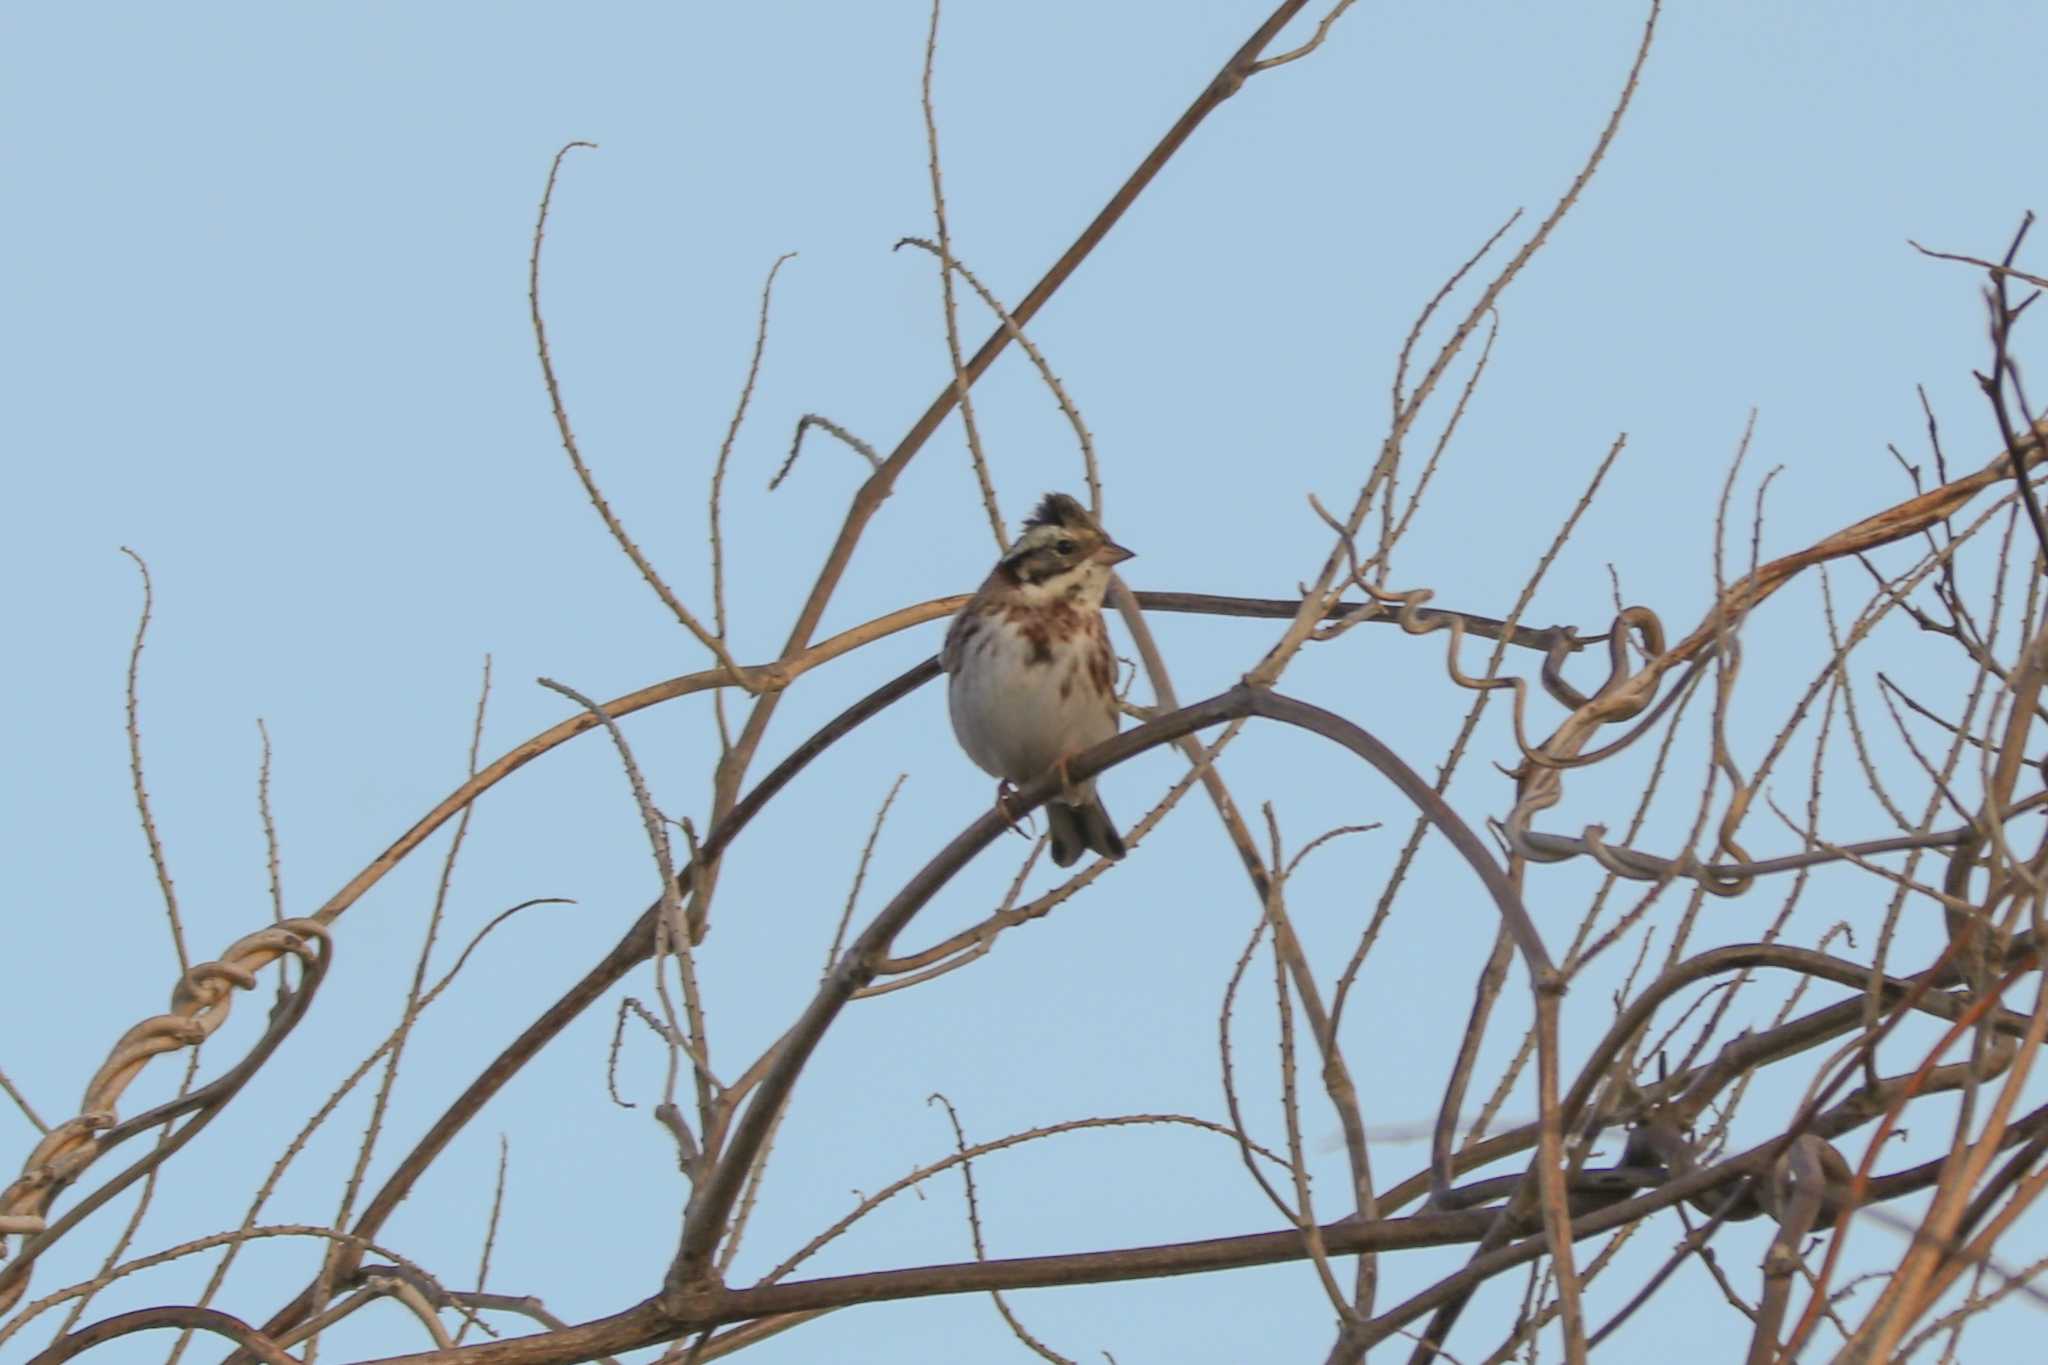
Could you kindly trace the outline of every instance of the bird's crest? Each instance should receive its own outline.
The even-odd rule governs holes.
[[[1025,530],[1040,526],[1053,526],[1070,529],[1094,528],[1094,521],[1083,505],[1075,498],[1065,493],[1053,492],[1045,495],[1034,511],[1024,522]]]

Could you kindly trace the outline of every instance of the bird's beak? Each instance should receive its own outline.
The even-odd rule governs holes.
[[[1134,552],[1111,540],[1105,540],[1092,557],[1095,561],[1102,564],[1113,566],[1136,556]]]

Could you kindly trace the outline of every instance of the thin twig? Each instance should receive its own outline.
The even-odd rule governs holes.
[[[794,432],[788,457],[767,486],[771,492],[778,488],[792,470],[801,449],[806,431],[815,426],[832,435],[864,457],[872,469],[879,470],[881,461],[871,445],[831,420],[817,414],[805,414],[799,421]]]
[[[2003,264],[1965,255],[1933,250],[1908,237],[1907,244],[1928,257],[1971,265],[1988,271],[1996,277],[2019,279],[2038,288],[2048,289],[2048,279],[2013,268],[2009,259]]]
[[[39,1115],[26,1097],[6,1075],[4,1071],[0,1071],[0,1087],[15,1103],[24,1115],[38,1131],[47,1134],[50,1127]]]
[[[267,868],[274,923],[281,923],[284,918],[284,899],[281,881],[279,844],[270,799],[271,743],[264,720],[258,717],[257,724],[262,745],[258,779],[258,795],[259,813],[265,836]]]
[[[774,261],[762,286],[755,339],[744,381],[715,460],[710,495],[710,536],[712,563],[715,633],[721,641],[728,637],[727,626],[722,521],[722,488],[732,449],[746,416],[759,375],[769,329],[769,314],[774,283],[781,267],[798,253],[786,251]]]
[[[126,686],[126,731],[129,748],[132,786],[142,826],[165,906],[165,912],[181,973],[191,968],[176,894],[153,817],[145,784],[138,716],[138,685],[139,663],[153,611],[153,587],[148,566],[138,553],[124,545],[120,551],[132,558],[141,573],[144,599],[129,657]]]
[[[829,972],[838,957],[880,833],[889,810],[907,777],[907,772],[898,774],[876,811],[867,839],[863,847],[837,928],[821,969],[821,975]]]
[[[684,627],[719,661],[731,683],[753,692],[759,684],[732,659],[723,640],[709,629],[681,602],[626,531],[602,493],[583,458],[571,426],[552,361],[539,293],[541,254],[554,191],[564,157],[575,148],[596,148],[596,143],[578,140],[565,144],[553,157],[536,218],[529,269],[530,318],[546,390],[562,444],[582,487],[611,535],[650,587]]]
[[[952,262],[950,233],[942,184],[938,133],[932,89],[942,0],[932,0],[920,89],[921,106],[926,134],[931,199],[938,240],[943,319],[952,374],[953,393],[961,418],[973,470],[999,552],[1009,544],[974,415],[968,377],[960,339],[955,295],[949,266]]]
[[[383,1124],[411,1034],[419,1014],[426,984],[426,975],[445,912],[456,864],[465,843],[474,807],[465,808],[451,836],[398,1023],[394,1027],[381,1078],[372,1101],[370,1114],[332,1224],[337,1233],[345,1230],[382,1131]],[[473,779],[477,771],[492,681],[491,657],[485,656],[466,761],[467,775]],[[340,1250],[330,1249],[316,1293],[317,1306],[324,1304],[340,1261]],[[310,1360],[317,1348],[317,1338],[307,1342],[306,1356]]]
[[[1090,434],[1077,408],[1042,353],[991,291],[944,246],[916,237],[905,237],[895,244],[898,249],[905,245],[917,246],[939,257],[943,268],[948,266],[966,280],[1026,354],[1053,395],[1074,432],[1083,460],[1085,482],[1089,490],[1091,512],[1099,521],[1102,517],[1102,487],[1097,459]]]
[[[973,1251],[977,1261],[987,1260],[971,1158],[967,1155],[969,1146],[953,1103],[943,1093],[935,1093],[927,1099],[944,1107],[953,1130],[965,1192],[966,1209]],[[1056,1365],[1077,1365],[1074,1361],[1055,1352],[1026,1329],[999,1291],[992,1291],[990,1296],[1000,1316],[1020,1343],[1040,1358]]]
[[[768,334],[773,285],[782,266],[797,253],[787,252],[775,259],[762,286],[756,334],[745,379],[715,459],[709,494],[709,532],[715,633],[720,642],[728,639],[725,582],[725,550],[722,527],[723,487],[731,452],[745,419],[759,375]],[[713,693],[713,708],[722,757],[730,751],[730,735],[726,718],[724,690]]]
[[[509,1142],[502,1133],[499,1142],[499,1154],[492,1202],[481,1248],[475,1284],[479,1293],[486,1290],[503,1206],[509,1157]],[[466,1317],[459,1326],[454,1341],[459,1345],[467,1334],[472,1320]]]
[[[1312,37],[1299,47],[1273,57],[1260,60],[1252,65],[1251,72],[1255,74],[1299,59],[1310,54],[1322,45],[1332,25],[1352,4],[1354,0],[1337,0],[1330,12],[1320,21]]]
[[[713,1125],[713,1091],[721,1088],[711,1068],[702,1006],[691,969],[691,938],[684,929],[675,864],[665,822],[653,802],[639,766],[617,722],[595,702],[570,686],[544,677],[537,680],[539,685],[564,695],[597,715],[612,739],[628,777],[657,866],[661,889],[661,913],[657,920],[657,940],[676,956],[682,971],[687,1028],[677,1020],[661,967],[662,949],[655,953],[657,992],[663,1001],[673,1047],[689,1057],[698,1093],[702,1140],[708,1142]],[[674,1103],[675,1066],[672,1051],[668,1085],[664,1092],[664,1102]]]

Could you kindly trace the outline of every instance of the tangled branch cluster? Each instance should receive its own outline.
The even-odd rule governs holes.
[[[1654,7],[1607,126],[1554,209],[1483,283],[1476,276],[1520,216],[1491,237],[1427,305],[1400,355],[1387,435],[1348,509],[1314,508],[1332,534],[1322,564],[1293,600],[1115,590],[1151,694],[1132,729],[1071,761],[1067,779],[1083,780],[1170,744],[1187,766],[1127,836],[1134,848],[1199,786],[1243,863],[1256,915],[1220,1012],[1225,1117],[1147,1114],[1079,1119],[977,1144],[947,1101],[955,1150],[866,1198],[751,1285],[730,1282],[777,1130],[819,1045],[851,1005],[962,970],[1112,871],[1101,863],[1024,902],[1035,849],[1001,903],[976,925],[919,948],[901,941],[936,892],[1060,786],[1049,774],[968,825],[856,928],[857,881],[816,993],[772,1045],[735,1070],[718,1062],[696,954],[714,930],[720,869],[758,813],[837,742],[937,676],[927,660],[851,704],[762,777],[748,781],[783,696],[828,662],[959,608],[960,596],[911,605],[821,641],[813,638],[868,526],[909,463],[958,410],[991,524],[1004,526],[969,406],[972,387],[1014,340],[1071,420],[1095,505],[1103,488],[1086,424],[1025,328],[1176,151],[1244,82],[1315,52],[1349,2],[1336,3],[1301,48],[1263,55],[1305,2],[1287,0],[1258,28],[1035,288],[1007,309],[952,253],[930,98],[938,9],[928,38],[925,94],[936,233],[907,240],[938,258],[953,374],[909,432],[884,455],[826,416],[803,418],[789,460],[814,426],[863,455],[869,471],[776,659],[746,666],[728,650],[721,490],[769,333],[766,285],[751,365],[711,479],[711,610],[693,611],[634,542],[582,456],[553,367],[541,304],[541,241],[568,146],[550,168],[534,235],[530,299],[544,381],[574,474],[621,549],[712,664],[604,703],[557,683],[573,715],[471,772],[471,777],[310,916],[264,927],[182,976],[169,1011],[131,1029],[89,1084],[78,1116],[48,1130],[0,1199],[0,1232],[23,1238],[0,1275],[0,1341],[61,1302],[78,1314],[104,1284],[175,1257],[225,1249],[201,1301],[68,1325],[38,1359],[53,1362],[149,1327],[220,1334],[242,1359],[280,1361],[371,1301],[404,1303],[432,1344],[404,1361],[568,1363],[671,1342],[666,1359],[708,1362],[827,1313],[881,1300],[988,1291],[1024,1345],[1054,1360],[1002,1292],[1302,1261],[1318,1276],[1335,1321],[1330,1360],[1358,1360],[1398,1334],[1434,1360],[1478,1287],[1526,1266],[1529,1289],[1488,1360],[1505,1361],[1552,1328],[1568,1360],[1582,1360],[1692,1259],[1708,1264],[1751,1325],[1751,1362],[1798,1359],[1824,1329],[1840,1334],[1840,1360],[1886,1361],[2017,1292],[2033,1272],[2002,1266],[1999,1242],[2048,1186],[2048,1109],[2025,1091],[2048,1026],[2040,946],[2048,929],[2048,845],[2016,823],[2048,804],[2027,751],[2048,685],[2048,533],[2033,489],[2048,433],[2027,402],[2010,339],[2032,297],[2011,298],[2025,228],[1988,272],[1992,365],[1979,377],[2003,444],[1978,470],[1951,477],[1929,414],[1937,481],[1833,535],[1730,577],[1718,558],[1712,605],[1675,644],[1655,610],[1620,602],[1603,632],[1523,626],[1522,616],[1624,447],[1618,439],[1516,599],[1499,618],[1432,607],[1430,590],[1392,588],[1392,561],[1491,353],[1466,354],[1504,292],[1576,202],[1622,123],[1657,26]],[[370,1150],[365,1144],[334,1227],[258,1224],[264,1201],[307,1134],[292,1142],[239,1229],[134,1260],[22,1305],[35,1260],[97,1208],[158,1169],[233,1097],[313,1003],[338,917],[451,820],[533,757],[601,729],[624,761],[665,890],[602,960],[511,1040],[357,1207]],[[570,1022],[650,963],[660,1008],[626,1002],[664,1043],[669,1065],[656,1117],[672,1137],[691,1192],[669,1266],[617,1314],[570,1326],[534,1296],[497,1294],[459,1289],[376,1242],[386,1221],[470,1120]],[[1193,1127],[1226,1138],[1284,1225],[1203,1241],[1003,1259],[986,1254],[973,1163],[996,1152],[1084,1128]],[[1385,1185],[1341,1030],[1354,987],[1430,831],[1460,856],[1498,919],[1420,1171]],[[1227,746],[1277,724],[1301,729],[1364,761],[1416,814],[1352,956],[1333,975],[1297,935],[1287,888],[1304,859],[1341,829],[1288,855],[1271,806],[1260,838],[1215,766]],[[1355,720],[1279,690],[1297,656],[1371,622],[1445,637],[1445,674],[1473,700],[1433,780]],[[1822,582],[1830,655],[1746,772],[1728,730],[1749,615],[1809,571]],[[795,1279],[811,1257],[888,1199],[953,1169],[963,1177],[975,1260]],[[1923,702],[1879,676],[1926,789],[1917,816],[1865,731],[1850,664],[1880,625],[1903,620],[1956,648],[1970,676],[1957,705]],[[719,743],[703,831],[664,818],[617,721],[696,691],[713,694]],[[124,1122],[115,1104],[143,1065],[209,1037],[263,967],[287,959],[300,968],[248,1055],[208,1084]],[[1146,619],[1159,611],[1277,619],[1281,632],[1233,688],[1183,705]],[[1809,875],[1827,866],[1861,870],[1890,888],[1884,937],[1868,963],[1783,940]],[[1272,957],[1285,1144],[1254,1140],[1230,1039],[1237,998],[1262,944]],[[1685,900],[1651,979],[1618,994],[1614,1022],[1590,1049],[1568,1056],[1558,1027],[1564,994],[1592,962],[1635,935],[1646,963],[1652,909]],[[212,1306],[229,1257],[274,1235],[321,1239],[324,1261],[303,1289],[257,1325]],[[1659,747],[1624,831],[1539,829],[1578,774],[1651,742]],[[1819,773],[1837,714],[1895,832],[1844,844],[1819,835]],[[1741,842],[1770,776],[1813,721],[1814,795],[1791,852],[1758,859]],[[1504,693],[1512,708],[1512,800],[1475,822],[1445,797],[1491,700]],[[1638,846],[1688,717],[1706,697],[1704,780],[1687,840],[1661,850]],[[1303,1137],[1301,1067],[1310,1067],[1341,1124],[1348,1180],[1341,1213],[1317,1209]],[[1662,1268],[1593,1324],[1587,1294],[1629,1238],[1668,1210],[1686,1226]],[[1700,907],[1792,879],[1781,909],[1757,942],[1688,950]],[[1517,960],[1531,992],[1520,1051],[1470,1118],[1478,1060]],[[1529,913],[1531,872],[1557,863],[1593,874],[1598,887],[1568,944]],[[1960,1107],[1946,1154],[1898,1170],[1877,1169],[1886,1138],[1937,1095]],[[1757,1075],[1801,1057],[1811,1065],[1803,1096],[1739,1146],[1735,1117]],[[1853,1232],[1889,1217],[1910,1234],[1868,1301],[1838,1274]],[[1934,959],[1901,972],[1887,958],[1892,926],[1916,898],[1942,907],[1947,944]],[[1709,1246],[1726,1225],[1760,1218],[1776,1227],[1748,1300]],[[1421,1291],[1382,1303],[1384,1256],[1463,1246],[1464,1264]],[[379,1116],[412,1023],[455,972],[428,989],[423,951],[401,1022],[342,1089],[385,1064]],[[1762,973],[1797,981],[1769,1027],[1727,1035],[1730,1002]],[[156,1148],[52,1219],[54,1202],[115,1144],[160,1129]],[[972,355],[960,347],[951,281],[969,283],[998,322]],[[1875,582],[1869,602],[1840,629],[1826,569],[1855,563]],[[1963,591],[1958,563],[2001,531],[1988,593]],[[508,1312],[540,1324],[535,1334],[465,1344],[466,1332]],[[1534,1120],[1501,1125],[1500,1111],[1533,1066]],[[1591,688],[1566,676],[1597,645],[1606,671]],[[1846,998],[1797,1012],[1810,983],[1847,988]],[[138,741],[135,789],[160,873],[163,863],[143,788]],[[1408,454],[1426,417],[1438,432],[1418,470]],[[1594,1164],[1598,1140],[1626,1133],[1613,1164]],[[1938,728],[1930,754],[1900,706]],[[1432,327],[1445,334],[1427,363],[1410,364]],[[1916,557],[1881,569],[1872,557],[1902,546]],[[1692,1042],[1670,1063],[1678,1032],[1700,1013]],[[1483,668],[1469,669],[1471,641],[1493,642]]]

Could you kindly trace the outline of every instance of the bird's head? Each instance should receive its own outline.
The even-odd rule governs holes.
[[[1048,492],[1024,524],[1023,532],[1002,558],[999,570],[1030,601],[1050,601],[1064,598],[1082,608],[1099,608],[1114,566],[1132,557],[1134,553],[1111,539],[1085,507],[1069,494]]]

